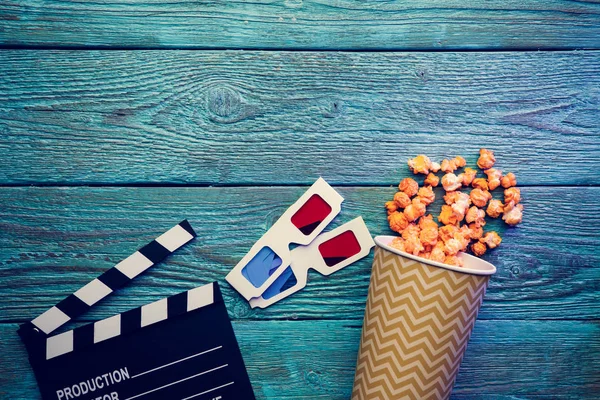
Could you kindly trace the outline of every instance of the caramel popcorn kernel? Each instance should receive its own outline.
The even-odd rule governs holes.
[[[460,156],[458,156],[454,158],[454,162],[457,167],[465,167],[466,165],[466,160],[462,157]]]
[[[410,204],[411,204],[411,200],[409,196],[405,193],[401,191],[397,192],[394,196],[394,201],[398,208],[404,209],[405,208]]]
[[[493,152],[482,148],[481,150],[480,148],[480,156],[477,162],[478,167],[484,170],[491,168],[494,166],[496,160]]]
[[[443,186],[444,190],[448,191],[452,191],[456,190],[462,186],[462,183],[455,174],[451,173],[448,173],[443,176],[441,181]]]
[[[503,177],[501,179],[501,184],[503,188],[507,189],[509,188],[517,185],[516,177],[514,173],[510,172]]]
[[[493,199],[492,200],[491,199],[487,208],[487,215],[488,215],[493,218],[497,218],[502,214],[504,207],[503,203],[499,200]]]
[[[431,161],[428,156],[422,155],[418,155],[417,157],[408,160],[408,165],[411,170],[414,174],[423,174],[427,175],[431,167]]]
[[[440,179],[441,178],[437,177],[434,173],[429,173],[424,181],[424,185],[428,185],[433,187],[437,187],[439,185]]]
[[[479,257],[485,254],[487,250],[487,246],[483,243],[478,241],[479,242],[475,242],[471,247],[473,254]]]
[[[492,168],[485,171],[484,172],[488,177],[488,184],[489,190],[494,190],[498,187],[500,186],[501,182],[502,173],[499,169]]]
[[[414,223],[409,223],[402,233],[402,237],[407,240],[412,237],[416,237],[418,238],[420,232],[420,228]]]
[[[426,205],[429,205],[434,202],[435,198],[435,195],[431,186],[422,186],[418,191],[417,197]]]
[[[388,217],[388,220],[391,231],[392,230],[399,233],[402,233],[405,228],[407,227],[409,222],[403,213],[395,211],[396,212],[392,212]]]
[[[385,203],[385,207],[387,211],[388,216],[389,215],[392,213],[397,211],[398,209],[398,207],[395,201],[389,201]]]
[[[481,239],[480,237],[479,241],[486,244],[491,249],[493,249],[497,247],[502,241],[501,237],[494,231],[488,231]]]
[[[472,203],[478,207],[482,208],[486,206],[487,202],[492,199],[492,196],[490,192],[486,190],[483,190],[476,188],[471,191],[470,196]]]
[[[467,167],[462,174],[459,175],[461,181],[464,186],[468,186],[472,183],[476,176],[477,172],[475,169],[469,168]]]
[[[522,221],[522,217],[523,205],[519,204],[514,205],[514,203],[510,202],[512,203],[507,204],[504,209],[504,213],[502,219],[508,224],[513,226],[518,224]]]
[[[480,225],[476,223],[472,223],[468,225],[469,227],[470,235],[469,237],[474,240],[480,239],[483,235],[483,227]]]
[[[444,159],[441,164],[441,169],[443,172],[450,173],[454,172],[458,167],[454,159],[450,160],[446,159]]]
[[[404,178],[400,183],[398,187],[400,191],[404,192],[406,194],[411,198],[417,194],[418,188],[418,184],[414,179],[410,178]]]
[[[441,212],[438,217],[438,219],[442,224],[447,225],[455,225],[458,223],[458,219],[456,215],[454,213],[451,206],[445,205],[443,205],[441,211]]]
[[[438,229],[439,237],[441,239],[445,242],[453,238],[455,233],[459,231],[459,228],[454,225],[446,225]]]
[[[472,182],[472,186],[473,188],[477,188],[483,190],[489,190],[488,183],[486,179],[484,178],[475,178]]]
[[[467,223],[471,223],[476,222],[481,225],[485,224],[485,217],[486,213],[484,210],[480,209],[475,206],[472,206],[468,211],[466,217],[466,221]]]
[[[520,189],[513,187],[512,187],[505,190],[504,191],[505,204],[507,204],[511,203],[515,204],[519,203],[521,199],[520,190]]]

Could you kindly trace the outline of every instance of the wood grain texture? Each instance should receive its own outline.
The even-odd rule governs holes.
[[[370,276],[372,256],[327,278],[311,272],[308,286],[292,297],[264,310],[254,310],[224,281],[224,277],[252,245],[304,191],[304,187],[242,188],[36,188],[17,187],[0,189],[0,286],[7,295],[0,297],[0,317],[2,321],[22,321],[33,318],[184,218],[188,218],[198,233],[198,239],[146,273],[133,284],[99,305],[83,318],[89,320],[104,317],[216,280],[221,282],[231,316],[236,319],[348,319],[361,324]],[[596,319],[600,317],[600,271],[598,199],[600,188],[527,187],[522,189],[525,208],[524,222],[516,228],[509,228],[497,221],[491,221],[485,229],[496,229],[503,235],[504,243],[485,257],[499,268],[492,280],[480,315],[481,319]],[[373,235],[389,233],[383,203],[392,197],[397,189],[391,188],[338,188],[345,200],[337,225],[362,214]],[[429,211],[437,212],[441,198],[439,189],[437,202]]]
[[[155,48],[328,49],[338,50],[393,49],[489,49],[600,48],[600,5],[595,1],[543,0],[488,2],[476,2],[461,0],[431,0],[426,2],[415,0],[366,2],[343,0],[230,1],[201,2],[186,0],[124,2],[115,0],[80,2],[14,0],[0,4],[0,44],[26,46],[74,46]]]
[[[437,159],[459,153],[473,164],[482,145],[497,150],[500,168],[516,172],[522,185],[600,185],[600,171],[592,167],[600,162],[600,125],[598,105],[600,101],[600,52],[480,53],[337,53],[303,52],[80,51],[2,51],[0,57],[3,72],[0,77],[0,183],[18,184],[41,183],[89,184],[158,183],[231,184],[307,184],[318,174],[337,184],[386,185],[407,173],[406,159],[423,152]]]
[[[499,399],[571,398],[595,400],[600,389],[597,372],[600,367],[600,325],[596,322],[558,321],[477,321],[453,391],[452,400],[473,399]],[[345,400],[350,397],[358,345],[360,338],[361,324],[342,321],[246,321],[233,324],[257,399],[310,399]],[[25,351],[16,334],[17,324],[0,324],[0,398],[15,400],[32,400],[39,399],[33,374],[28,364]]]

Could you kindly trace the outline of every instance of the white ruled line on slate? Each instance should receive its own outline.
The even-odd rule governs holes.
[[[152,369],[135,375],[130,378],[133,379],[146,374],[162,369],[181,362],[191,359],[198,356],[203,355],[220,349],[224,346],[217,346],[217,347],[198,353],[181,359]]]
[[[167,384],[140,394],[135,395],[124,400],[130,400],[143,396],[147,394],[152,393],[157,391],[177,384],[194,378],[203,375],[207,374],[226,367],[229,365],[225,364],[220,366],[194,375],[174,382]]]
[[[202,395],[231,385],[235,383],[233,381],[228,383],[212,389],[199,393],[183,399],[181,400],[188,400]]]

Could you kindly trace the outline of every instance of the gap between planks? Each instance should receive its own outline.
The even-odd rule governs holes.
[[[315,181],[308,181],[306,182],[293,182],[289,183],[271,182],[260,182],[254,183],[250,182],[230,183],[178,183],[174,182],[120,183],[97,182],[83,183],[50,182],[48,183],[39,182],[31,183],[8,183],[4,184],[0,183],[0,189],[5,188],[17,188],[21,187],[38,188],[52,188],[71,187],[94,188],[111,187],[140,188],[148,187],[159,188],[171,188],[187,187],[194,188],[239,188],[254,187],[259,188],[298,187],[311,186]],[[328,183],[332,186],[340,188],[360,188],[364,187],[375,188],[387,188],[397,185],[393,183],[383,185],[375,183],[363,183],[355,184],[328,180]],[[600,184],[589,184],[585,185],[571,184],[543,184],[519,184],[516,186],[520,188],[527,187],[538,187],[571,188],[588,187],[593,188],[600,187]]]
[[[41,45],[17,45],[1,44],[0,50],[40,50],[61,51],[59,50],[76,51],[162,51],[166,50],[197,51],[251,51],[274,52],[337,53],[496,53],[519,52],[554,52],[577,51],[600,51],[600,47],[570,47],[566,46],[560,47],[515,47],[493,48],[475,48],[471,49],[457,48],[446,48],[442,49],[434,48],[412,48],[408,47],[386,48],[361,48],[357,49],[349,48],[319,48],[271,47],[221,47],[199,46],[105,46],[98,45],[92,46],[73,46],[65,45],[61,46]]]

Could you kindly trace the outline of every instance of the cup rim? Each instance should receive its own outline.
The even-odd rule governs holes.
[[[471,264],[463,267],[450,265],[431,260],[398,250],[387,244],[397,237],[396,236],[384,235],[379,235],[374,238],[375,243],[380,247],[395,254],[418,261],[422,263],[441,268],[458,272],[476,275],[493,275],[497,270],[494,265],[478,257],[465,253],[461,252],[457,255],[464,260],[466,264]]]

